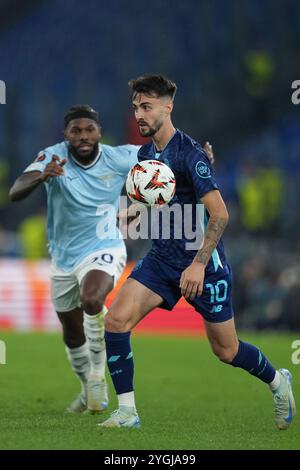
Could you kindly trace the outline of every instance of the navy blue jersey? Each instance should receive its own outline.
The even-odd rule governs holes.
[[[176,192],[168,207],[163,206],[160,210],[162,217],[156,217],[156,233],[152,240],[152,246],[149,254],[174,266],[184,269],[191,263],[201,245],[196,243],[191,244],[197,237],[193,239],[192,234],[198,233],[201,227],[205,231],[209,215],[204,209],[200,200],[206,193],[219,188],[213,176],[213,170],[207,157],[200,144],[178,129],[161,153],[157,153],[153,141],[140,148],[138,152],[138,161],[156,159],[168,165],[174,173],[176,180]],[[206,273],[213,273],[225,267],[226,262],[222,240],[220,240],[206,268]],[[169,212],[169,219],[163,216],[164,210]],[[178,213],[179,207],[182,214],[181,219]],[[165,229],[169,229],[169,237]]]

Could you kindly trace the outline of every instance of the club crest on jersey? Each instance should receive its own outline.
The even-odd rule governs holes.
[[[204,178],[210,178],[211,176],[211,171],[209,167],[206,163],[202,161],[198,161],[196,164],[195,169],[196,172],[199,177]]]
[[[100,181],[102,181],[108,189],[109,188],[110,188],[114,182],[114,174],[107,174],[105,175],[99,176]]]

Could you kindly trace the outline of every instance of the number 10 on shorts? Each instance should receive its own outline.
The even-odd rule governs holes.
[[[205,286],[206,288],[210,289],[210,303],[214,304],[216,303],[220,303],[225,301],[227,297],[228,288],[228,284],[227,281],[223,280],[219,280],[218,282],[214,284],[210,283],[206,283]]]

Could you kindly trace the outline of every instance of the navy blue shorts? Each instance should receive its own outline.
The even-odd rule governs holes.
[[[162,297],[164,301],[160,307],[171,311],[182,296],[179,286],[181,274],[184,269],[172,266],[163,261],[152,256],[146,255],[143,259],[139,260],[129,277],[134,279]],[[232,318],[233,314],[231,291],[232,284],[231,269],[228,264],[223,268],[219,267],[216,273],[206,275],[204,279],[202,295],[192,300],[187,300],[204,319],[209,322],[223,322]]]

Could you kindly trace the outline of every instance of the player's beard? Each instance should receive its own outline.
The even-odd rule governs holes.
[[[147,124],[146,127],[143,128],[139,127],[139,131],[141,136],[146,137],[151,137],[155,135],[161,128],[163,124],[163,120],[162,119],[154,122],[155,123],[151,126]]]
[[[85,164],[89,164],[91,162],[95,159],[99,152],[99,143],[97,142],[92,148],[91,152],[88,154],[83,155],[79,153],[78,152],[75,147],[70,144],[72,143],[69,143],[69,147],[70,151],[75,158],[81,162]]]

